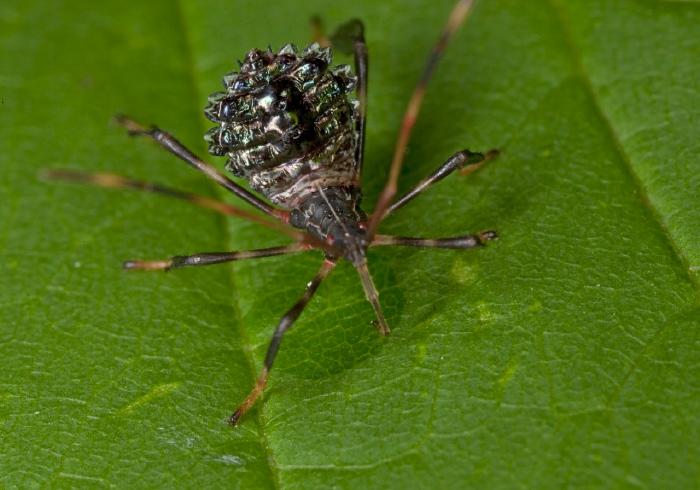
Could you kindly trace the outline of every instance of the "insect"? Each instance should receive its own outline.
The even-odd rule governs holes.
[[[355,74],[347,64],[332,68],[332,49],[313,43],[300,52],[290,43],[277,52],[254,49],[248,52],[237,73],[223,77],[224,91],[211,95],[204,115],[217,125],[205,135],[211,155],[227,157],[225,169],[248,181],[250,188],[270,203],[247,190],[195,155],[171,135],[158,128],[145,128],[123,115],[117,119],[133,135],[147,136],[267,216],[201,196],[111,174],[51,170],[44,173],[47,178],[86,182],[105,187],[129,188],[168,195],[229,215],[241,217],[288,234],[295,240],[291,244],[255,250],[197,254],[156,261],[126,261],[124,269],[169,270],[187,266],[200,266],[315,250],[323,252],[323,263],[301,297],[281,318],[271,339],[262,370],[251,392],[227,421],[235,426],[264,390],[283,336],[298,318],[321,283],[341,259],[348,260],[358,271],[365,294],[376,314],[375,328],[382,336],[390,333],[368,268],[366,252],[369,247],[391,245],[454,249],[472,249],[498,237],[494,231],[449,238],[428,239],[378,235],[379,224],[386,218],[454,171],[474,169],[495,155],[495,150],[486,155],[465,150],[458,151],[436,170],[403,196],[395,200],[398,177],[410,134],[421,104],[426,86],[445,46],[468,14],[473,0],[460,0],[455,6],[440,38],[433,50],[407,108],[387,182],[371,215],[361,209],[362,194],[360,189],[367,103],[368,57],[362,22],[354,20],[342,25],[330,39],[332,45],[354,56]]]

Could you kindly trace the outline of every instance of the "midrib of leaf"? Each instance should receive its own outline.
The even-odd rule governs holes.
[[[649,198],[646,186],[635,170],[626,151],[615,129],[611,120],[606,113],[590,78],[585,69],[580,49],[571,28],[570,20],[566,14],[560,0],[547,0],[560,24],[562,36],[571,55],[576,76],[580,79],[613,145],[626,171],[639,194],[641,201],[662,231],[674,253],[676,258],[683,266],[688,277],[693,284],[696,291],[700,291],[700,280],[688,261],[681,252],[681,249],[668,228],[664,219]],[[692,311],[696,307],[694,306],[684,313]]]
[[[182,0],[175,0],[176,7],[180,24],[180,29],[185,39],[183,43],[186,50],[186,63],[189,68],[189,82],[193,91],[197,96],[194,102],[200,111],[202,101],[206,100],[207,94],[202,93],[201,88],[205,83],[199,83],[202,74],[197,70],[194,53],[192,32],[187,21],[188,17]],[[233,268],[229,267],[229,274],[227,274],[231,291],[230,298],[235,315],[235,324],[236,334],[242,338],[245,346],[244,351],[249,369],[253,376],[248,385],[252,386],[256,377],[256,365],[248,332],[244,325],[243,318],[238,297],[234,293],[237,289],[236,275]],[[278,470],[274,463],[275,459],[271,446],[268,442],[266,421],[262,409],[250,414],[247,417],[257,417],[261,429],[260,434],[261,444],[266,455],[265,462],[272,476],[271,484],[276,489],[280,488]],[[225,226],[226,220],[221,218],[218,222],[222,224],[223,242],[227,250],[234,250],[233,242],[229,228]],[[215,188],[215,193],[222,201],[226,193],[218,186],[212,183],[210,187]],[[205,134],[209,127],[205,126],[201,117],[200,119],[200,134]],[[239,428],[226,427],[230,430],[242,430]],[[232,400],[231,406],[240,401]]]

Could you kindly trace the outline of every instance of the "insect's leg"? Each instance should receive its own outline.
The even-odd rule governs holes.
[[[284,222],[288,215],[285,211],[278,210],[234,182],[219,171],[212,165],[200,159],[169,133],[155,127],[148,129],[124,116],[117,116],[116,120],[129,131],[130,135],[140,135],[147,136],[155,140],[158,144],[210,178],[229,191],[261,211],[276,219]]]
[[[312,249],[311,246],[298,243],[287,245],[262,249],[241,251],[210,253],[202,253],[186,256],[176,256],[166,260],[144,261],[140,260],[126,261],[123,265],[123,269],[128,270],[144,270],[149,271],[162,270],[169,271],[178,268],[192,266],[203,266],[223,263],[282,255],[301,252]]]
[[[307,233],[286,224],[289,215],[289,211],[277,210],[280,216],[285,215],[282,223],[268,219],[243,209],[206,197],[174,189],[157,184],[140,181],[118,175],[106,173],[96,173],[49,169],[42,172],[43,177],[50,180],[58,180],[82,182],[102,187],[136,190],[160,194],[187,201],[205,208],[213,210],[228,216],[236,216],[281,232],[287,234],[299,243],[311,245],[332,254],[337,254],[337,250],[313,236]]]
[[[362,23],[359,19],[353,19],[340,26],[334,34],[330,36],[330,41],[333,47],[346,54],[354,54],[355,73],[357,77],[356,95],[359,102],[359,116],[356,127],[358,134],[358,140],[356,144],[356,160],[359,170],[359,178],[362,170],[366,121],[367,104],[368,62],[368,52],[364,36],[364,27]]]
[[[429,248],[456,249],[471,249],[485,244],[486,241],[499,239],[496,232],[491,230],[471,235],[467,235],[456,237],[431,239],[433,238],[422,238],[402,237],[383,235],[376,235],[370,246],[384,246],[388,245],[420,247]]]
[[[357,178],[361,178],[363,159],[367,106],[368,60],[368,52],[364,35],[364,24],[358,19],[352,19],[339,27],[331,36],[326,37],[320,17],[312,17],[311,22],[313,40],[322,46],[331,46],[335,49],[347,55],[353,54],[355,67],[355,73],[357,77],[356,96],[359,103],[359,115],[356,127],[358,138],[355,149],[355,156],[359,171]]]
[[[429,57],[418,84],[414,90],[403,118],[402,127],[396,143],[388,180],[379,198],[373,214],[368,226],[367,236],[371,240],[376,233],[379,225],[385,214],[386,209],[390,206],[397,191],[398,178],[409,139],[423,99],[429,80],[446,45],[468,14],[474,0],[460,0],[453,9],[447,24]]]
[[[312,35],[312,41],[318,43],[322,47],[326,47],[331,45],[331,41],[326,34],[325,31],[322,20],[319,16],[313,16],[310,20]]]
[[[360,276],[367,299],[373,307],[377,316],[378,321],[372,322],[376,330],[383,336],[390,334],[390,331],[378,300],[379,294],[372,280],[368,270],[366,261],[356,264],[354,264]]]
[[[321,283],[337,263],[337,259],[329,259],[325,260],[319,271],[313,279],[308,285],[306,290],[302,296],[297,302],[280,320],[269,345],[262,371],[252,391],[244,401],[229,418],[228,423],[235,426],[241,417],[253,404],[265,388],[268,376],[271,369],[280,346],[283,335],[290,328],[300,315]]]
[[[80,182],[102,187],[135,190],[164,195],[178,199],[187,201],[199,206],[213,210],[228,216],[236,216],[267,225],[269,221],[254,214],[226,203],[192,193],[178,190],[154,183],[141,181],[115,174],[95,172],[87,172],[59,169],[47,169],[42,171],[41,175],[44,179]],[[288,216],[289,212],[284,212]]]
[[[425,178],[417,185],[407,193],[392,203],[385,211],[383,218],[385,218],[417,197],[433,185],[446,177],[456,170],[460,169],[473,171],[482,166],[489,160],[496,156],[498,152],[493,150],[485,155],[467,150],[463,150],[454,154],[450,158],[431,174]]]
[[[497,149],[492,149],[484,155],[483,161],[477,164],[463,166],[458,173],[460,177],[465,177],[470,174],[478,170],[482,167],[488,162],[500,155],[500,151]]]

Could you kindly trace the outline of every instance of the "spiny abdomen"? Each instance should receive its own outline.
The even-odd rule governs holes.
[[[227,91],[212,94],[204,114],[219,126],[210,130],[205,137],[209,144],[209,153],[218,156],[229,156],[225,167],[235,175],[247,179],[251,188],[281,207],[295,209],[320,187],[358,186],[359,170],[355,157],[357,138],[356,126],[358,102],[348,97],[357,82],[348,65],[341,65],[329,70],[332,59],[331,48],[321,48],[315,43],[305,48],[299,56],[295,45],[287,44],[276,54],[253,49],[247,54],[240,73],[231,73],[222,79]]]

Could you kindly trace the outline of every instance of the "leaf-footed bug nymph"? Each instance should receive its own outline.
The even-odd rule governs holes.
[[[249,395],[228,419],[234,426],[264,390],[284,333],[294,324],[323,280],[341,259],[346,259],[357,269],[367,298],[376,313],[375,327],[382,336],[390,333],[367,265],[366,252],[369,247],[391,245],[451,249],[471,249],[497,238],[495,231],[449,238],[427,239],[382,235],[377,233],[381,221],[456,170],[467,172],[479,167],[497,153],[493,151],[485,155],[465,150],[458,151],[436,170],[403,196],[395,200],[398,177],[409,138],[428,82],[445,46],[469,13],[473,0],[460,0],[454,8],[439,40],[429,57],[421,78],[409,102],[397,142],[388,180],[371,215],[367,215],[360,207],[362,195],[360,187],[367,105],[368,58],[362,23],[355,19],[343,25],[330,38],[330,45],[354,56],[355,74],[346,64],[332,68],[332,49],[313,43],[300,52],[290,43],[277,51],[252,49],[240,63],[240,71],[223,77],[224,91],[211,95],[204,115],[217,125],[205,135],[211,155],[227,157],[225,169],[248,181],[250,188],[270,202],[247,190],[195,155],[171,135],[158,128],[146,128],[123,116],[117,119],[131,134],[147,136],[265,215],[252,212],[209,198],[111,174],[48,170],[44,174],[47,178],[85,182],[104,187],[128,188],[167,195],[231,216],[237,216],[286,233],[295,241],[291,244],[253,250],[177,256],[167,260],[124,262],[124,269],[169,270],[187,266],[200,266],[315,250],[323,252],[324,262],[301,297],[281,318],[269,344],[262,371]]]

